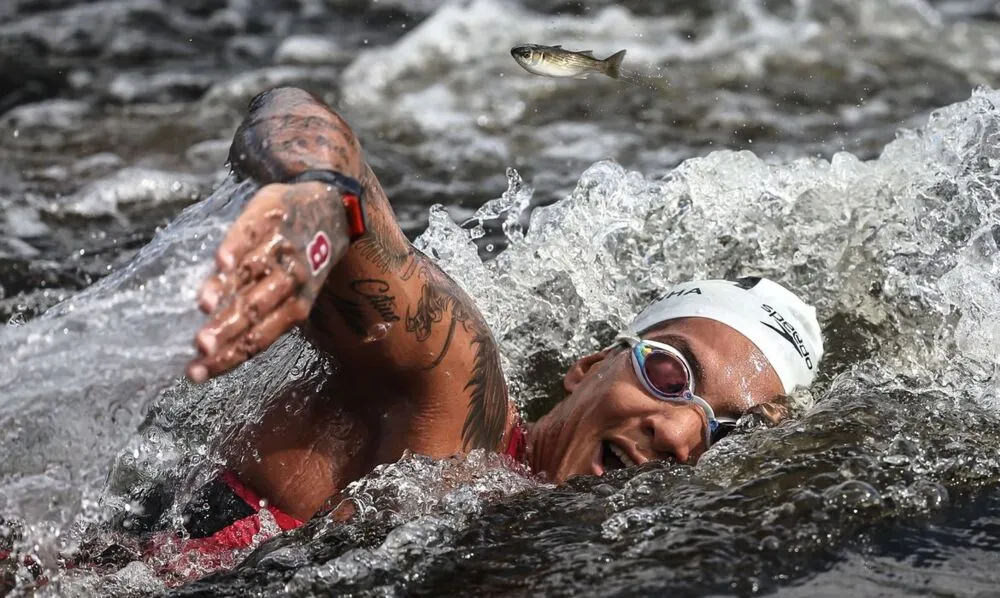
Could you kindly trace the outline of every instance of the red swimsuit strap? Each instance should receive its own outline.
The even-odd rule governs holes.
[[[510,434],[510,438],[504,454],[510,457],[518,463],[525,464],[526,456],[527,432],[522,419],[518,416],[516,422],[512,428]]]
[[[222,477],[223,481],[257,514],[266,502],[261,500],[258,495],[245,485],[230,471],[225,471]],[[303,522],[285,513],[276,507],[270,505],[265,507],[272,515],[281,530],[285,531],[301,526]]]
[[[303,522],[262,501],[258,495],[244,484],[231,471],[225,471],[221,477],[223,482],[254,511],[254,514],[234,522],[209,537],[182,541],[182,553],[198,552],[204,555],[218,554],[250,546],[261,529],[260,510],[269,510],[282,532],[302,526]],[[519,464],[526,465],[527,428],[519,416],[510,431],[510,436],[504,453]],[[170,532],[152,538],[147,549],[147,553],[153,553],[162,548],[161,545],[174,543],[179,540],[174,533]],[[9,556],[0,550],[0,561]],[[177,564],[170,564],[167,568],[172,568]]]

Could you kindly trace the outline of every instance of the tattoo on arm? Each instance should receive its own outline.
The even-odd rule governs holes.
[[[506,385],[501,368],[498,348],[484,321],[471,307],[471,300],[460,287],[419,251],[413,249],[406,266],[397,271],[400,282],[414,281],[419,284],[420,293],[416,300],[408,304],[402,317],[389,281],[378,279],[355,279],[348,286],[359,300],[335,297],[330,300],[347,327],[361,337],[365,337],[367,327],[374,321],[393,322],[402,321],[405,331],[420,345],[431,345],[429,362],[421,366],[424,371],[430,371],[441,365],[459,339],[468,339],[474,355],[470,377],[464,388],[469,394],[469,408],[462,430],[463,446],[469,450],[479,448],[497,450],[505,430],[508,406]]]
[[[286,88],[270,90],[259,95],[252,100],[248,114],[236,131],[229,155],[229,162],[235,174],[241,178],[251,177],[262,184],[283,181],[305,170],[322,168],[333,169],[355,177],[360,159],[360,149],[357,140],[345,122],[317,98],[302,90]]]
[[[370,333],[369,327],[376,322],[396,322],[401,320],[396,303],[396,297],[390,293],[392,287],[386,280],[372,279],[357,279],[348,284],[352,293],[360,297],[364,301],[344,297],[331,292],[325,292],[320,299],[327,302],[340,317],[346,327],[359,338],[366,338]],[[370,310],[366,309],[365,303]]]
[[[411,247],[396,223],[392,209],[370,169],[361,161],[359,144],[345,122],[316,98],[301,90],[279,89],[263,93],[252,101],[248,116],[239,127],[230,150],[230,164],[239,177],[251,177],[263,184],[285,180],[304,170],[315,168],[336,169],[350,176],[358,176],[364,186],[369,231],[348,250],[369,265],[368,272],[335,292],[331,286],[318,298],[322,277],[312,276],[299,292],[300,297],[327,302],[337,313],[349,331],[363,337],[372,321],[400,322],[418,343],[435,343],[425,370],[432,370],[443,362],[458,338],[468,338],[474,353],[472,372],[465,388],[470,394],[468,414],[461,431],[465,448],[497,450],[505,430],[507,399],[497,346],[485,323],[472,307],[471,299],[430,260]],[[297,243],[321,230],[331,231],[334,222],[331,210],[342,209],[338,202],[288,201],[285,237]],[[387,276],[376,275],[371,268],[384,275],[397,274],[403,282],[418,277],[420,292],[415,304],[408,304],[402,313]]]
[[[401,320],[396,311],[396,298],[388,293],[392,289],[387,281],[375,279],[360,279],[352,282],[351,287],[354,292],[366,299],[369,304],[379,315],[382,322],[393,322]]]
[[[406,309],[406,329],[421,343],[430,341],[435,326],[447,320],[447,329],[437,355],[425,369],[432,369],[438,366],[449,352],[459,326],[470,336],[475,355],[471,378],[464,388],[470,392],[469,411],[462,430],[463,443],[466,449],[484,448],[492,451],[498,447],[505,429],[507,410],[507,390],[500,364],[499,352],[494,339],[480,316],[467,309],[472,300],[445,274],[418,251],[414,257],[415,265],[407,269],[400,277],[406,280],[417,274],[423,279],[421,295],[414,310]]]
[[[437,285],[430,282],[425,282],[421,290],[421,294],[412,313],[407,308],[406,321],[406,330],[414,334],[418,342],[425,342],[430,338],[434,325],[442,321],[451,304],[456,302],[454,298],[440,291]]]
[[[396,222],[392,208],[370,168],[365,167],[362,177],[362,183],[367,192],[365,197],[368,220],[368,232],[356,241],[354,246],[363,258],[383,273],[399,271],[405,266],[412,254],[411,245],[403,236]]]
[[[359,337],[366,337],[368,333],[366,325],[366,317],[362,305],[357,302],[330,294],[330,300],[331,305],[341,318],[349,330]]]
[[[383,273],[388,273],[399,268],[401,262],[408,258],[408,253],[399,253],[385,243],[384,237],[370,231],[355,242],[355,247],[360,253],[364,259],[371,263]],[[373,218],[371,224],[375,224],[379,219]]]
[[[462,435],[465,448],[486,448],[491,450],[497,448],[502,438],[506,426],[507,408],[505,380],[500,366],[499,352],[492,335],[484,329],[477,332],[471,342],[476,348],[476,354],[473,374],[465,388],[471,391],[468,415],[463,425]]]

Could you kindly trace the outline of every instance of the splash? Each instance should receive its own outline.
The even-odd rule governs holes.
[[[1000,422],[993,411],[995,357],[983,348],[996,341],[979,317],[988,316],[992,292],[984,298],[980,267],[995,253],[997,141],[1000,93],[982,88],[965,102],[938,111],[921,130],[903,132],[876,160],[864,162],[844,152],[826,160],[804,159],[784,165],[768,163],[748,152],[717,152],[686,162],[664,177],[647,177],[608,161],[592,165],[566,199],[531,212],[528,229],[523,228],[533,191],[511,170],[508,191],[460,227],[441,209],[431,210],[429,230],[415,242],[471,292],[499,341],[515,398],[526,413],[537,413],[558,398],[558,375],[574,356],[599,347],[650,299],[672,282],[693,277],[765,275],[799,290],[817,304],[831,346],[826,381],[812,390],[816,405],[800,421],[772,430],[752,428],[724,443],[694,469],[656,468],[646,474],[627,472],[572,490],[579,518],[610,508],[594,538],[625,545],[636,556],[662,555],[675,542],[685,542],[706,517],[725,530],[728,495],[758,523],[820,505],[826,514],[808,535],[796,526],[743,529],[765,548],[814,556],[823,546],[815,537],[847,539],[862,524],[939,509],[949,501],[951,490],[1000,480],[1000,463],[989,459],[972,466],[960,456],[976,451]],[[290,587],[303,594],[323,583],[343,588],[363,587],[379,576],[433,568],[431,546],[454,546],[496,508],[530,487],[473,456],[464,466],[484,477],[477,483],[449,472],[453,466],[418,460],[380,469],[349,489],[363,515],[348,527],[320,525],[307,536],[290,536],[240,571],[264,571],[287,558],[298,565]],[[141,480],[163,474],[180,488],[178,502],[217,470],[218,446],[234,441],[284,383],[261,387],[258,380],[276,380],[290,373],[312,385],[325,378],[317,357],[291,336],[262,360],[202,391],[178,385],[162,395],[139,437],[133,438],[111,477],[112,496]],[[486,262],[480,257],[476,228],[498,222],[507,233],[508,248]],[[730,557],[732,532],[715,542],[695,541],[692,551]],[[811,492],[798,497],[785,481],[809,461]],[[73,317],[92,300],[84,295],[41,320],[42,324]],[[696,574],[682,560],[683,551],[672,557],[677,581]],[[775,484],[777,495],[748,501],[746,494],[761,485]],[[107,282],[124,301],[131,277],[123,275]],[[772,573],[752,556],[743,564],[762,580]],[[978,407],[979,427],[963,423],[970,401]],[[331,562],[316,555],[332,542],[342,547]],[[255,404],[236,407],[226,397],[262,396]],[[855,447],[864,447],[856,463],[843,460]],[[720,500],[718,509],[704,513],[705,500]],[[590,554],[580,545],[570,560]],[[545,506],[558,498],[533,496]],[[377,544],[362,544],[369,533]]]
[[[864,357],[897,374],[948,387],[970,373],[990,372],[995,366],[996,329],[991,317],[997,310],[997,291],[984,275],[995,269],[997,212],[996,192],[997,92],[981,88],[968,101],[936,112],[922,130],[902,132],[878,160],[863,162],[844,152],[829,160],[801,159],[786,165],[769,164],[749,152],[717,152],[688,161],[664,177],[650,179],[610,162],[597,163],[584,173],[575,191],[565,201],[535,210],[527,234],[509,235],[509,247],[492,261],[481,262],[463,230],[438,211],[418,243],[475,297],[499,341],[523,407],[545,394],[529,381],[542,361],[566,367],[570,358],[601,347],[608,334],[621,329],[654,295],[680,280],[748,275],[767,276],[800,291],[816,303],[830,337],[841,336],[832,328],[846,317],[881,337]],[[513,172],[508,193],[476,214],[473,220],[489,220],[506,211],[510,223],[530,201],[530,192]]]
[[[500,343],[515,399],[529,416],[537,416],[562,395],[558,376],[573,357],[601,346],[664,286],[688,277],[757,274],[773,277],[805,293],[819,307],[829,342],[825,378],[801,398],[802,418],[773,430],[748,425],[694,468],[655,466],[556,489],[538,489],[476,456],[453,484],[451,469],[416,459],[378,471],[351,489],[367,515],[344,527],[315,528],[272,541],[232,575],[205,583],[215,594],[316,589],[427,593],[487,592],[662,591],[664,587],[756,591],[829,567],[854,534],[940,511],[997,481],[996,289],[998,129],[997,91],[978,89],[969,100],[926,114],[1000,74],[995,30],[985,23],[954,23],[924,2],[741,2],[641,16],[616,5],[584,17],[550,16],[488,0],[447,4],[392,46],[361,52],[343,75],[343,102],[375,152],[387,148],[392,196],[474,203],[514,164],[537,191],[510,170],[507,193],[475,214],[453,205],[429,211],[429,230],[417,241],[476,298]],[[0,509],[28,520],[27,544],[51,555],[73,543],[78,528],[135,510],[134,493],[165,486],[179,505],[216,472],[225,448],[233,448],[275,395],[291,383],[314,391],[333,369],[293,335],[237,373],[196,389],[176,380],[199,319],[190,296],[207,269],[205,258],[248,190],[230,184],[166,229],[128,268],[37,319],[0,332]],[[628,46],[630,61],[666,70],[677,95],[656,96],[600,82],[585,87],[513,75],[506,53],[516,31],[537,41],[586,40],[598,53]],[[88,219],[142,212],[145,198],[170,205],[189,199],[201,181],[132,170],[68,197],[70,210]],[[24,146],[59,147],[50,125],[87,129],[94,112],[80,101],[18,110],[8,116]],[[126,594],[159,591],[162,582],[138,561],[114,573],[75,572],[59,590]],[[218,83],[194,113],[214,104],[239,104],[260,81],[296,82],[300,69],[260,70]],[[11,251],[33,256],[32,237],[47,233],[43,206],[2,199],[20,212]],[[407,204],[400,217],[419,223],[427,210]],[[178,511],[145,514],[178,529]],[[151,179],[153,188],[131,195],[135,176]],[[90,167],[118,169],[123,162],[103,157]],[[339,71],[321,68],[324,90]],[[486,247],[499,230],[508,248]],[[831,86],[816,73],[830,74],[846,85]],[[910,127],[885,146],[900,121]],[[718,146],[754,149],[711,153]]]
[[[193,297],[198,281],[208,273],[209,256],[247,194],[248,187],[226,183],[208,200],[184,212],[126,267],[27,324],[0,329],[0,351],[4,364],[0,371],[0,483],[0,511],[16,515],[29,523],[31,541],[45,546],[52,533],[50,550],[70,540],[63,533],[81,515],[95,517],[98,496],[112,455],[129,441],[158,392],[172,384],[193,352],[190,334],[200,320]]]
[[[818,305],[832,349],[826,379],[804,397],[801,417],[774,428],[745,424],[693,467],[657,463],[542,490],[495,472],[475,454],[464,464],[406,459],[375,472],[350,488],[361,516],[345,525],[316,520],[308,530],[278,541],[218,582],[195,587],[233,592],[262,586],[304,596],[319,591],[406,593],[429,591],[463,594],[474,579],[477,592],[559,591],[656,592],[668,588],[751,594],[804,578],[836,561],[870,530],[893,530],[894,521],[920,521],[976,490],[1000,482],[1000,460],[982,448],[995,446],[1000,420],[993,403],[995,354],[956,349],[994,341],[984,307],[996,291],[980,282],[1000,214],[995,199],[1000,92],[980,88],[968,101],[938,111],[922,129],[902,132],[877,160],[863,162],[848,154],[781,165],[767,163],[747,152],[718,152],[686,162],[664,178],[649,178],[610,162],[596,163],[583,174],[575,191],[558,204],[534,210],[526,232],[510,235],[508,248],[487,262],[478,255],[476,228],[496,221],[519,222],[533,192],[511,171],[507,194],[483,207],[463,228],[435,209],[428,231],[416,242],[472,293],[499,339],[522,406],[531,411],[568,357],[601,344],[594,339],[621,327],[652,296],[671,282],[696,276],[765,275],[801,290]]]

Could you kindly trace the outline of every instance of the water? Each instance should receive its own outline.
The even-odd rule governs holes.
[[[989,595],[995,586],[1000,479],[997,359],[1000,91],[1000,17],[990,2],[909,0],[667,3],[307,1],[272,3],[238,0],[202,2],[16,0],[0,10],[0,317],[11,322],[0,336],[0,514],[25,522],[17,543],[48,567],[47,593],[70,595],[563,594]],[[217,471],[224,455],[287,384],[308,393],[336,371],[293,335],[236,373],[197,390],[178,380],[199,321],[192,296],[216,241],[251,189],[227,183],[222,161],[246,100],[264,86],[304,84],[341,109],[357,129],[407,233],[470,291],[498,337],[514,398],[532,418],[559,399],[559,377],[573,357],[602,345],[665,283],[689,277],[759,274],[776,278],[816,300],[829,349],[820,382],[798,398],[798,417],[774,429],[750,421],[693,467],[656,464],[555,487],[508,470],[488,454],[435,463],[415,456],[379,470],[349,489],[361,512],[347,525],[319,521],[216,563],[196,562],[163,573],[176,554],[140,559],[122,526],[148,496],[168,491],[178,506]],[[668,76],[669,88],[625,87],[611,80],[559,81],[530,77],[506,53],[517,42],[558,43],[606,54],[627,47],[627,65]],[[80,545],[106,554],[103,565],[61,572],[55,561]],[[161,523],[176,527],[179,511],[167,507]],[[10,574],[30,593],[24,567]]]

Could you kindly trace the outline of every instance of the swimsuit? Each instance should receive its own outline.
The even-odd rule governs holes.
[[[202,487],[183,510],[185,536],[173,530],[155,529],[160,524],[163,511],[172,498],[159,486],[140,499],[145,508],[135,510],[123,528],[143,539],[134,548],[141,552],[142,559],[155,569],[169,587],[199,578],[213,570],[234,568],[244,555],[235,551],[248,548],[279,533],[301,527],[304,522],[267,503],[245,485],[231,472],[226,472]],[[519,418],[510,432],[504,453],[512,467],[526,467],[527,429]],[[128,547],[109,556],[103,552],[82,556],[82,560],[67,559],[63,566],[68,569],[77,567],[82,564],[103,565],[124,557],[121,565],[141,556]],[[4,587],[10,566],[17,566],[18,553],[0,536],[0,591]],[[22,562],[41,584],[46,583],[40,561],[29,555],[23,555]]]
[[[185,509],[185,528],[189,535],[181,548],[182,552],[197,552],[205,554],[234,550],[250,546],[262,527],[261,514],[266,510],[282,532],[300,527],[303,522],[261,499],[250,489],[237,479],[233,473],[226,471],[222,476],[206,486],[200,493],[200,497],[192,502],[193,507]]]
[[[245,548],[251,545],[262,527],[261,514],[266,510],[282,532],[300,527],[304,522],[261,500],[252,490],[247,487],[231,472],[225,472],[218,478],[204,487],[185,510],[185,528],[190,538],[182,541],[181,553],[197,552],[205,555]],[[511,430],[507,446],[503,454],[519,464],[525,464],[527,433],[523,423],[519,418]]]

